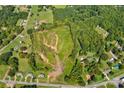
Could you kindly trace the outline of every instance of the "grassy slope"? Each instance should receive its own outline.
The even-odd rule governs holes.
[[[63,75],[62,74],[61,79],[63,79],[64,75],[69,74],[70,70],[71,71],[73,64],[71,58],[68,58],[68,57],[71,53],[73,46],[73,44],[70,33],[67,27],[65,26],[60,26],[62,27],[57,27],[52,29],[47,32],[42,33],[42,34],[38,32],[39,33],[34,33],[34,42],[33,47],[34,45],[34,50],[36,53],[42,50],[43,51],[45,51],[45,55],[46,53],[47,57],[50,61],[50,63],[51,63],[55,61],[55,59],[53,55],[55,54],[46,47],[43,47],[42,36],[43,36],[47,37],[47,38],[45,39],[49,41],[50,37],[48,38],[47,35],[49,35],[51,33],[55,33],[57,34],[59,39],[58,44],[58,53],[61,60],[62,60],[65,67]],[[42,61],[38,59],[36,59],[38,64],[42,64]]]
[[[73,65],[72,60],[72,59],[68,57],[71,53],[73,48],[73,44],[70,33],[67,27],[65,26],[60,26],[62,27],[58,27],[52,30],[54,32],[56,32],[59,38],[58,46],[59,56],[62,61],[63,61],[64,67],[64,71],[62,75],[61,74],[60,79],[62,79],[62,81],[65,75],[70,73],[71,70]]]

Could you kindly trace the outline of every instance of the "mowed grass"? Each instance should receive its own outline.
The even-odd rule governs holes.
[[[38,8],[38,6],[34,5],[33,7],[32,5],[32,9],[31,13],[33,14],[30,18],[28,24],[28,29],[33,28],[35,24],[36,21],[46,21],[48,23],[53,23],[53,15],[52,10],[48,9],[45,11],[40,11],[39,13]]]
[[[3,78],[5,74],[8,69],[9,66],[5,65],[0,65],[0,79],[4,79]]]
[[[28,62],[28,58],[20,58],[18,54],[18,52],[14,51],[13,53],[13,57],[17,57],[19,60],[19,71],[24,73],[29,72],[33,71],[32,70],[32,69],[29,64]]]

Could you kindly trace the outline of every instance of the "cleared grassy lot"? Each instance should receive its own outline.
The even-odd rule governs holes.
[[[44,45],[43,38],[45,38],[47,43],[50,44],[52,41],[52,44],[55,44],[56,41],[55,36],[56,34],[58,38],[57,47],[57,52],[61,61],[62,61],[62,63],[64,66],[64,70],[63,74],[59,77],[59,80],[63,81],[65,80],[63,80],[65,75],[69,74],[71,70],[73,65],[72,60],[72,59],[68,57],[71,53],[73,48],[73,43],[71,38],[70,31],[69,32],[68,27],[64,26],[62,26],[60,27],[54,28],[45,32],[39,31],[41,32],[37,32],[33,34],[33,50],[36,54],[40,53],[38,52],[43,52],[43,53],[49,61],[49,63],[54,65],[55,64],[54,61],[55,63],[54,51],[49,48],[48,47]],[[50,68],[49,65],[47,65],[44,61],[40,59],[41,58],[37,56],[39,55],[37,55],[36,60],[37,60],[37,64],[42,65],[42,67],[46,67],[44,66],[46,65]],[[52,70],[52,68],[50,70],[49,68],[49,71],[42,70],[46,73]]]

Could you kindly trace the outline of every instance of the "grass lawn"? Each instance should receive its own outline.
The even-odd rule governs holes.
[[[5,74],[8,69],[8,66],[6,65],[0,65],[0,79],[4,79],[3,78]]]

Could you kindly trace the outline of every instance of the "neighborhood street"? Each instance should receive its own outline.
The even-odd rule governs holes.
[[[101,83],[96,84],[88,85],[84,87],[80,86],[69,85],[61,84],[56,84],[44,83],[30,82],[26,82],[14,81],[4,80],[0,80],[0,82],[4,83],[8,84],[6,83],[11,84],[19,84],[28,85],[32,85],[43,86],[52,87],[65,88],[95,88],[99,86],[104,85],[108,83],[114,83],[116,86],[117,88],[120,81],[120,78],[124,76],[124,74],[123,74],[119,76],[118,76],[111,80],[106,81]]]

